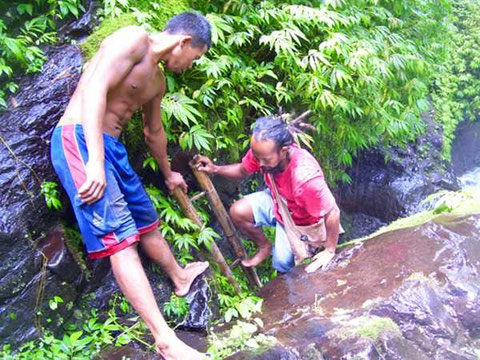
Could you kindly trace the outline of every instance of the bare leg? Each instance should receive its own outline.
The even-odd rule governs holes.
[[[149,282],[146,276],[138,255],[136,243],[127,248],[118,252],[110,257],[113,273],[121,290],[131,304],[148,326],[155,339],[157,350],[166,360],[203,360],[207,357],[183,343],[168,326],[164,320],[156,302]]]
[[[178,296],[184,296],[189,292],[191,285],[197,276],[204,272],[208,268],[209,264],[208,262],[196,262],[188,264],[185,268],[180,267],[172,253],[168,245],[158,229],[152,231],[142,235],[140,245],[147,255],[164,270],[173,282],[175,287],[175,294]]]
[[[247,237],[255,242],[259,248],[258,252],[253,257],[242,260],[242,264],[247,267],[255,266],[259,264],[268,257],[271,253],[272,246],[270,242],[266,237],[261,227],[254,227],[254,218],[252,209],[248,201],[244,199],[240,199],[233,204],[230,209],[230,215],[236,227]]]

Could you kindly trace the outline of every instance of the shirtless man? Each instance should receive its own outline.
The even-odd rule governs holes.
[[[88,254],[92,258],[109,257],[114,275],[121,290],[148,326],[155,339],[157,351],[167,360],[199,360],[207,357],[180,341],[164,320],[156,302],[149,282],[140,261],[137,250],[138,246],[169,275],[175,286],[175,292],[179,297],[187,294],[194,279],[206,270],[208,262],[191,263],[184,268],[180,267],[158,229],[158,217],[138,177],[130,166],[124,145],[118,139],[122,130],[135,111],[142,108],[145,139],[151,153],[158,162],[168,188],[172,190],[179,187],[186,191],[187,186],[182,176],[178,173],[171,171],[166,152],[166,137],[162,123],[160,105],[165,92],[165,79],[158,65],[162,60],[167,68],[179,73],[192,66],[192,62],[204,54],[211,45],[211,28],[206,18],[196,13],[183,13],[175,16],[169,21],[163,32],[150,35],[139,27],[127,27],[117,31],[105,39],[83,74],[63,116],[54,131],[51,144],[51,156],[54,167],[70,198]]]

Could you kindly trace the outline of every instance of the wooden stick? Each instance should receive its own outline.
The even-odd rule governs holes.
[[[185,215],[201,228],[203,226],[203,222],[195,208],[193,207],[192,203],[188,197],[181,189],[177,187],[173,192],[173,195],[185,213]],[[240,286],[233,276],[230,268],[217,245],[214,241],[211,244],[211,254],[214,260],[218,265],[222,274],[227,277],[229,281],[234,287],[234,288],[238,295],[242,292]]]
[[[190,200],[192,203],[199,199],[200,198],[206,195],[205,191],[203,191],[191,197]]]
[[[201,171],[197,170],[195,162],[191,161],[190,166],[194,175],[201,188],[205,191],[210,204],[229,242],[232,247],[237,258],[242,259],[246,257],[246,252],[237,235],[233,224],[211,180],[207,174]],[[251,285],[254,286],[262,287],[261,283],[254,267],[243,267],[243,268]]]

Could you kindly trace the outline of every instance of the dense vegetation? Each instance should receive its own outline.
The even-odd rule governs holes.
[[[162,105],[165,126],[170,143],[234,161],[238,160],[248,145],[248,128],[259,115],[278,112],[281,107],[285,112],[313,110],[309,121],[317,128],[315,133],[305,134],[299,139],[316,154],[331,182],[349,180],[344,171],[358,151],[378,144],[403,145],[423,132],[424,127],[419,114],[429,108],[428,95],[432,96],[437,121],[444,129],[445,157],[448,157],[454,129],[464,115],[475,118],[479,100],[477,43],[480,39],[480,5],[474,1],[464,0],[454,3],[449,0],[326,0],[322,2],[290,1],[209,1],[189,3],[185,1],[105,0],[99,10],[101,25],[82,46],[86,59],[90,58],[104,37],[119,27],[130,24],[139,24],[151,31],[160,30],[172,14],[192,7],[208,16],[213,26],[213,47],[193,68],[181,76],[166,73],[168,92]],[[0,3],[3,16],[0,22],[0,107],[8,107],[7,98],[17,90],[16,76],[22,72],[31,73],[40,71],[44,58],[41,45],[57,41],[57,30],[60,25],[81,15],[84,10],[80,0],[36,0],[31,2],[13,1]],[[129,312],[128,304],[119,298],[102,324],[94,311],[84,321],[66,327],[66,335],[60,339],[47,332],[40,342],[25,344],[17,358],[53,359],[60,358],[89,358],[106,344],[122,344],[141,337],[145,330],[143,325],[128,326],[118,321],[116,312]],[[207,247],[218,235],[208,227],[200,229],[184,217],[175,203],[154,187],[149,187],[148,192],[164,222],[161,229],[181,262],[190,261],[194,250]],[[245,292],[239,297],[223,276],[216,276],[211,285],[217,294],[223,319],[252,318],[260,303],[250,292],[241,274],[236,272]],[[256,324],[242,323],[233,329],[240,335],[227,350],[222,344],[231,344],[213,336],[213,353],[223,356],[250,337]],[[177,324],[189,310],[185,300],[173,296],[163,309],[168,319]],[[142,143],[139,114],[128,126],[124,139],[132,151],[138,152]],[[42,189],[51,208],[60,207],[56,185],[49,183]],[[275,276],[268,264],[259,269],[263,282]],[[157,170],[154,160],[145,154],[144,166]],[[60,299],[50,299],[50,307],[65,306]],[[0,354],[6,358],[15,358],[6,346]],[[204,203],[200,210],[207,221],[208,215]]]

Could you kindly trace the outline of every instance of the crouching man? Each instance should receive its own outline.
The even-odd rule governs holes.
[[[259,246],[258,252],[252,257],[242,261],[243,265],[249,267],[258,265],[272,253],[273,267],[278,271],[284,273],[319,250],[324,249],[315,255],[312,263],[307,266],[306,271],[311,272],[324,267],[333,259],[338,241],[340,225],[339,221],[340,213],[334,198],[325,181],[320,165],[308,151],[299,148],[295,143],[286,123],[279,117],[270,116],[260,118],[256,121],[251,139],[250,148],[240,163],[222,166],[216,165],[207,157],[199,156],[196,159],[199,164],[198,169],[210,174],[215,174],[234,179],[242,179],[253,173],[260,171],[264,176],[268,189],[250,194],[235,202],[230,209],[231,218],[238,229]],[[276,226],[275,242],[273,247],[262,231],[261,226]]]

